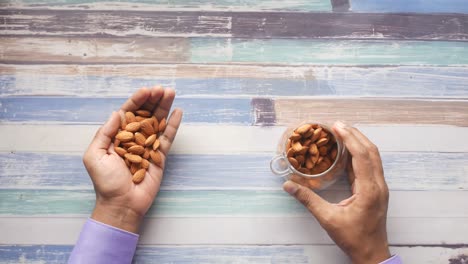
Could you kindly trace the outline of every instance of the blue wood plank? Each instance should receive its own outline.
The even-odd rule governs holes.
[[[107,119],[112,111],[120,109],[121,104],[127,99],[121,98],[82,98],[60,97],[9,97],[0,99],[0,121],[34,121],[38,122],[53,121],[67,123],[71,122],[76,123],[102,123]],[[231,123],[252,124],[252,119],[250,99],[199,99],[177,98],[174,103],[174,107],[180,107],[184,109],[184,122],[189,123],[193,122],[214,123]]]
[[[309,258],[303,246],[218,246],[214,247],[208,246],[138,246],[134,258],[133,263],[202,263],[210,264],[227,263],[295,263],[293,264],[309,263]],[[9,264],[18,263],[65,263],[71,253],[73,246],[67,245],[0,245],[0,262]]]
[[[224,78],[213,78],[200,76],[196,78],[177,77],[137,77],[102,75],[76,75],[42,74],[20,73],[0,75],[0,96],[25,95],[43,94],[105,97],[110,96],[127,96],[133,92],[136,87],[150,87],[156,84],[175,88],[178,96],[206,95],[280,96],[346,96],[433,97],[468,97],[468,68],[464,67],[379,67],[363,68],[332,67],[328,68],[318,67],[313,67],[308,74],[302,69],[298,69],[295,76],[279,78],[255,78],[254,75],[243,78],[228,77]],[[295,71],[291,68],[279,68],[278,73],[284,70],[284,75]]]
[[[255,39],[193,38],[191,42],[191,63],[226,63],[230,62],[243,63],[278,63],[283,64],[287,63],[300,64],[325,65],[333,64],[338,65],[439,65],[443,66],[454,65],[468,65],[468,42],[418,41],[394,41],[372,40],[309,40],[287,39]]]
[[[358,12],[403,12],[426,13],[468,13],[468,4],[466,0],[429,0],[431,1],[423,0],[381,0],[377,1],[373,0],[350,0],[351,4],[351,11]]]
[[[283,180],[273,175],[269,169],[269,162],[273,154],[252,154],[250,155],[173,155],[169,157],[162,186],[162,190],[179,190],[202,189],[208,190],[219,189],[281,189]],[[382,156],[387,183],[392,190],[453,190],[468,189],[468,180],[466,176],[468,169],[468,153],[435,153],[383,152]],[[39,188],[60,189],[64,188],[75,189],[92,190],[92,184],[79,156],[77,155],[37,153],[0,153],[0,188]],[[336,190],[347,189],[347,184],[344,180],[329,188]]]

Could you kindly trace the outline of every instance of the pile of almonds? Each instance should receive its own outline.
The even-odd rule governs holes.
[[[151,161],[156,165],[160,166],[162,161],[161,154],[158,149],[160,145],[160,142],[157,136],[163,133],[166,127],[166,120],[165,118],[160,121],[147,110],[138,110],[134,112],[125,112],[125,118],[121,118],[121,129],[115,137],[114,142],[114,149],[117,154],[122,157],[133,175],[132,180],[135,183],[140,183],[144,178],[149,165],[149,160]]]
[[[287,142],[286,149],[287,157],[290,164],[297,170],[302,173],[312,175],[319,174],[329,169],[336,159],[337,153],[337,145],[335,137],[329,131],[317,124],[304,124],[296,129],[289,138]]]

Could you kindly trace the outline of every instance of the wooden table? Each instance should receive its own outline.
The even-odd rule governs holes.
[[[406,263],[466,263],[468,256],[468,41],[468,3],[464,0],[427,1],[409,0],[331,0],[246,1],[238,0],[133,0],[112,2],[80,0],[5,0],[0,6],[0,263],[62,263],[66,261],[84,222],[93,208],[94,193],[80,157],[99,125],[138,87],[160,84],[176,88],[176,105],[185,109],[185,117],[170,158],[161,191],[148,215],[134,263],[347,263],[346,258],[309,214],[281,189],[282,180],[269,172],[269,163],[281,133],[288,124],[305,119],[329,123],[340,119],[361,129],[380,147],[391,197],[388,214],[388,229],[392,252],[401,255]],[[350,194],[346,182],[340,181],[322,194],[329,200],[335,201]]]

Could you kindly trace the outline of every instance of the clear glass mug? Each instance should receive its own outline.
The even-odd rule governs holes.
[[[322,190],[327,188],[334,183],[345,174],[348,154],[342,140],[340,140],[329,126],[316,122],[303,122],[298,125],[289,127],[282,135],[278,145],[277,154],[270,162],[270,168],[273,173],[284,178],[285,181],[290,180],[314,190]],[[327,170],[319,174],[312,175],[303,173],[295,169],[288,160],[286,152],[287,152],[287,142],[289,138],[296,129],[305,124],[318,124],[328,133],[333,135],[337,143],[337,155],[335,160]]]

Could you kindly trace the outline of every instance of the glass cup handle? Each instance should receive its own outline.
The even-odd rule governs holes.
[[[282,166],[278,166],[278,162],[282,161],[286,164],[288,164],[288,162],[284,156],[282,155],[276,155],[270,162],[270,168],[273,173],[279,176],[285,176],[289,174],[291,172],[288,166],[284,166],[287,167],[283,170],[278,170],[277,168]]]

